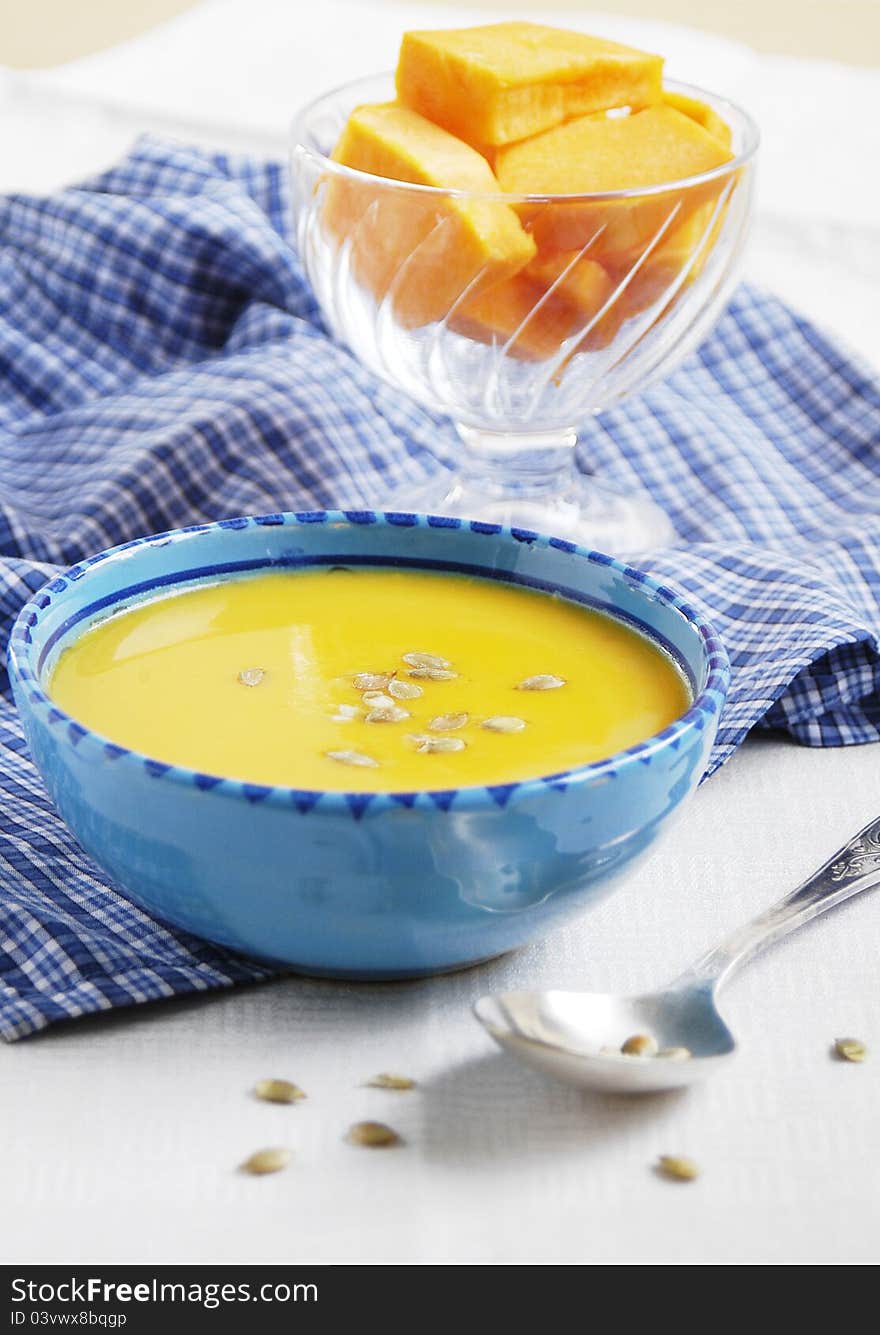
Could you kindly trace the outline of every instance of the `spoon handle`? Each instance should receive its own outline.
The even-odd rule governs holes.
[[[880,885],[880,816],[871,822],[789,895],[748,923],[737,929],[721,944],[701,957],[676,982],[689,985],[702,981],[718,987],[737,969],[768,945],[851,897]]]

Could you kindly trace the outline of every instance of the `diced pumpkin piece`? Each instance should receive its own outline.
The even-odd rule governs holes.
[[[654,250],[638,265],[612,267],[612,274],[619,284],[627,280],[621,299],[628,317],[639,313],[651,305],[673,286],[684,268],[690,268],[685,282],[693,281],[702,270],[715,239],[718,223],[711,224],[715,205],[710,201],[704,204],[683,223],[669,231]]]
[[[708,104],[687,95],[664,89],[662,101],[700,125],[727,149],[732,147],[732,131],[727,122]]]
[[[511,342],[506,353],[519,359],[537,361],[552,357],[576,328],[578,317],[576,309],[569,303],[551,296],[541,303],[546,291],[541,285],[519,274],[487,291],[465,299],[455,311],[450,322],[450,328],[479,342],[501,345]]]
[[[566,340],[573,340],[566,364],[577,352],[605,348],[616,335],[626,314],[615,305],[593,323],[604,302],[599,300],[599,280],[586,278],[579,285],[572,283],[564,292],[561,286],[548,293],[548,282],[532,276],[526,271],[474,297],[468,297],[456,309],[450,322],[452,329],[480,342],[507,346],[505,354],[524,360],[537,361],[549,359],[559,353]],[[606,292],[613,287],[606,274],[600,290]],[[589,289],[593,291],[590,306],[586,304]]]
[[[574,351],[603,349],[612,341],[629,312],[623,304],[616,301],[598,318],[600,312],[614,293],[616,283],[602,265],[578,252],[540,252],[523,271],[523,275],[541,283],[545,290],[553,287],[552,297],[565,300],[577,311],[579,328],[585,330]]]
[[[462,29],[408,32],[403,36],[397,70],[397,89],[399,100],[483,151],[530,137],[569,119],[613,107],[642,108],[661,99],[663,58],[599,38],[524,21],[512,21]]]
[[[336,174],[327,181],[322,223],[341,243],[348,242],[350,263],[356,278],[380,300],[388,296],[401,323],[412,328],[444,318],[459,296],[470,287],[475,293],[516,273],[535,255],[535,246],[514,210],[499,199],[427,194],[421,191],[391,188],[369,178]],[[498,195],[499,185],[486,161],[466,144],[409,109],[394,103],[359,107],[351,115],[333,154],[334,160],[357,171],[399,182]]]
[[[498,151],[495,172],[504,191],[516,194],[589,194],[655,187],[705,173],[731,160],[731,154],[712,135],[676,109],[660,105],[627,116],[586,116]],[[518,207],[521,217],[530,222],[538,249],[576,250],[591,244],[590,256],[604,263],[638,255],[664,225],[677,226],[708,200],[716,198],[725,185],[724,177],[710,181],[618,200],[564,201]]]
[[[554,294],[564,298],[572,303],[579,311],[588,316],[595,315],[607,301],[614,289],[615,284],[602,265],[577,251],[571,252],[558,251],[546,253],[539,253],[526,267],[522,273],[548,289],[555,283]]]
[[[498,152],[495,173],[505,193],[574,194],[636,189],[657,186],[708,171],[730,160],[731,154],[703,128],[674,108],[659,105],[634,114],[618,116],[594,115],[581,117]]]

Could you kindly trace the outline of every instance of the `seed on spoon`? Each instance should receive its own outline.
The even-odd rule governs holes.
[[[546,691],[560,688],[566,684],[565,680],[560,677],[550,674],[538,674],[527,678],[518,683],[516,689],[528,691]]]
[[[462,738],[442,736],[434,737],[423,734],[411,735],[409,739],[415,744],[417,753],[422,754],[458,752],[465,749],[466,743]]]
[[[338,763],[358,767],[378,767],[379,762],[370,756],[355,750],[336,750],[325,752],[326,757]]]
[[[449,669],[451,665],[449,661],[441,656],[428,653],[414,652],[402,654],[402,659],[409,667],[418,668]]]
[[[700,1170],[695,1161],[685,1156],[660,1155],[657,1161],[656,1170],[663,1176],[675,1181],[692,1181],[699,1176]]]
[[[262,1175],[277,1172],[285,1168],[291,1160],[292,1154],[290,1150],[282,1148],[267,1148],[254,1153],[240,1165],[240,1170],[252,1175]]]
[[[493,716],[484,720],[481,726],[486,729],[500,733],[514,733],[523,730],[526,726],[525,721],[515,716]]]
[[[657,1055],[658,1047],[656,1040],[649,1034],[634,1034],[627,1038],[621,1046],[620,1052],[628,1056],[651,1057]]]
[[[258,1081],[254,1088],[254,1093],[257,1098],[265,1101],[284,1104],[290,1104],[306,1098],[305,1093],[297,1086],[288,1080],[268,1078]]]
[[[395,723],[400,722],[409,717],[409,712],[393,704],[389,706],[373,708],[367,713],[365,721],[369,723]]]
[[[693,1054],[687,1047],[681,1046],[673,1046],[661,1049],[655,1054],[658,1059],[676,1060],[680,1061],[690,1059]]]
[[[406,700],[418,698],[423,694],[423,689],[414,682],[409,682],[395,678],[389,684],[388,689],[389,693],[394,699],[401,700]]]
[[[465,712],[436,715],[429,720],[428,727],[434,731],[446,732],[455,731],[463,727],[468,723],[469,715]]]
[[[353,677],[353,684],[356,690],[360,691],[377,690],[384,690],[388,685],[394,674],[390,672],[375,673],[371,672],[360,672]]]
[[[362,1146],[373,1147],[389,1147],[399,1143],[400,1137],[392,1128],[381,1122],[365,1121],[351,1125],[348,1134],[348,1138],[351,1143]]]
[[[834,1050],[837,1056],[842,1060],[850,1062],[862,1062],[866,1059],[868,1052],[866,1045],[858,1039],[850,1038],[837,1038],[834,1044]]]
[[[413,1089],[417,1083],[409,1077],[388,1073],[380,1073],[370,1079],[366,1084],[370,1087],[398,1091],[407,1091]]]
[[[265,669],[256,667],[241,670],[238,674],[238,681],[245,686],[252,687],[258,686],[264,679],[266,675]]]
[[[442,681],[449,681],[457,678],[458,674],[451,670],[427,666],[419,667],[410,668],[408,675],[412,678],[416,678],[421,680]]]

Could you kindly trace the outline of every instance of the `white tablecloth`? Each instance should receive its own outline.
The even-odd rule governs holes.
[[[736,1064],[705,1088],[638,1101],[588,1096],[541,1080],[498,1052],[469,1015],[470,1004],[485,991],[542,984],[633,991],[662,981],[733,926],[792,887],[880,810],[880,746],[812,752],[780,740],[750,742],[699,794],[655,859],[584,920],[528,950],[460,975],[410,984],[357,987],[295,979],[78,1022],[0,1051],[0,1102],[6,1152],[0,1245],[5,1260],[20,1262],[504,1261],[753,1263],[877,1261],[880,1217],[880,987],[880,894],[854,901],[758,961],[729,986],[724,1009],[743,1046]],[[396,35],[405,25],[458,22],[463,10],[325,0],[313,15],[283,0],[217,0],[127,46],[54,72],[23,74],[0,70],[0,189],[49,189],[112,161],[140,128],[270,153],[284,148],[284,124],[300,99],[364,70],[392,63]],[[765,143],[760,211],[747,269],[880,363],[880,208],[876,170],[879,73],[755,56],[745,48],[682,29],[581,15],[581,26],[667,51],[673,73],[739,97],[759,115]],[[347,1124],[366,1116],[392,1122],[407,1142],[389,1153],[358,1150],[342,1141]],[[290,1171],[265,1180],[242,1177],[234,1168],[253,1148],[288,1143],[296,1153]],[[309,1101],[291,1109],[260,1104],[247,1091],[263,1075],[287,1076],[307,1090]],[[689,1153],[704,1166],[701,1180],[684,1187],[661,1181],[650,1168],[658,1153]],[[831,1060],[828,1044],[843,1033],[863,1037],[875,1051],[862,1067]],[[417,1077],[418,1090],[400,1095],[362,1088],[365,1078],[387,1068]]]

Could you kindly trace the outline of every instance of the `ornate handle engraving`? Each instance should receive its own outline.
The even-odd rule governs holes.
[[[847,856],[833,863],[829,872],[830,878],[836,882],[852,878],[880,868],[880,818],[849,844],[846,850]]]

